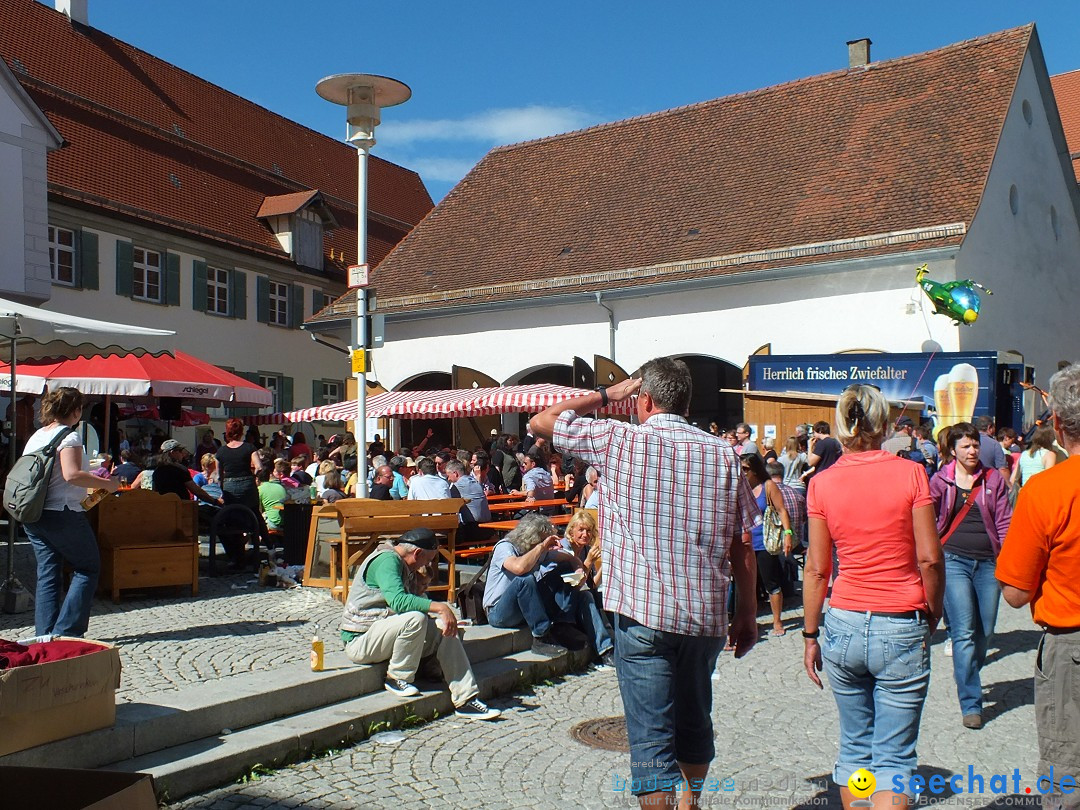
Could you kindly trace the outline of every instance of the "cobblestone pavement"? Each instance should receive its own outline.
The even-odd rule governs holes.
[[[448,717],[405,732],[404,742],[390,746],[368,741],[341,752],[191,798],[176,806],[184,810],[274,807],[612,808],[636,806],[628,791],[614,790],[628,774],[629,756],[588,747],[569,738],[569,729],[581,720],[622,714],[614,671],[592,670],[525,694],[493,700],[505,717],[496,723],[467,723]],[[199,597],[179,596],[167,589],[153,598],[126,598],[119,604],[95,600],[88,636],[120,645],[123,674],[118,700],[135,701],[194,683],[252,671],[271,671],[283,661],[307,659],[312,623],[335,628],[341,607],[322,591],[260,588],[249,575],[201,579]],[[812,687],[802,670],[802,640],[795,631],[782,638],[766,638],[742,661],[723,654],[715,678],[714,718],[718,753],[711,776],[731,781],[732,791],[706,791],[706,806],[839,807],[839,795],[828,779],[837,746],[836,708],[829,694]],[[933,676],[920,736],[921,771],[926,775],[976,772],[988,776],[1021,770],[1021,789],[1034,786],[1036,751],[1032,697],[1033,651],[1039,636],[1027,613],[1001,606],[997,634],[984,674],[986,728],[978,732],[962,729],[951,673],[951,659],[944,656],[939,632],[933,648]],[[32,613],[0,615],[0,638],[18,638],[32,634]],[[32,592],[35,567],[28,542],[16,545],[16,574]],[[946,795],[930,802],[942,808],[991,806],[994,796]],[[791,629],[798,627],[798,611],[788,611],[784,618]],[[1031,797],[997,798],[999,807]]]
[[[627,775],[629,755],[590,748],[570,738],[569,730],[581,720],[622,714],[614,671],[592,670],[524,694],[491,701],[505,712],[495,723],[466,723],[448,717],[408,731],[400,744],[382,745],[370,740],[343,751],[191,798],[176,806],[184,810],[235,810],[264,807],[363,808],[612,808],[637,806],[627,790],[615,790]],[[839,793],[828,781],[837,745],[836,707],[828,691],[817,691],[802,672],[802,640],[795,631],[782,638],[766,638],[740,662],[724,653],[714,679],[714,716],[718,754],[710,776],[731,781],[729,792],[719,783],[704,795],[706,806],[840,808]],[[978,732],[962,728],[951,672],[951,660],[944,655],[939,632],[932,651],[933,677],[920,735],[920,771],[927,776],[959,773],[967,780],[969,766],[985,777],[986,794],[923,797],[925,803],[944,808],[1033,805],[1023,788],[1034,787],[1036,752],[1032,690],[1033,650],[1038,638],[1027,613],[1002,606],[994,645],[984,672],[986,727]],[[990,796],[992,774],[1010,774],[1007,791],[1014,793],[1011,775],[1017,767],[1022,775],[1020,795]],[[787,612],[784,616],[792,630],[798,626],[798,612]]]
[[[106,599],[95,599],[87,637],[119,645],[123,670],[117,701],[132,702],[211,679],[223,679],[243,672],[272,671],[285,661],[308,660],[313,624],[319,624],[325,636],[339,623],[342,607],[323,590],[267,588],[259,587],[252,574],[200,578],[198,597],[187,596],[188,589],[157,589],[153,598],[125,597],[117,605]],[[30,637],[34,632],[32,612],[0,615],[0,637],[11,639]],[[25,539],[16,544],[16,576],[33,593],[36,569],[30,544]]]

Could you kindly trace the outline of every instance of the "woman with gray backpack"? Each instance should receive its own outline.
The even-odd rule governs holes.
[[[87,632],[91,604],[100,573],[100,556],[96,540],[81,503],[89,488],[115,492],[119,485],[117,479],[98,478],[85,469],[84,448],[78,433],[74,429],[81,419],[84,400],[78,389],[61,387],[43,396],[41,407],[42,427],[31,436],[24,450],[24,456],[53,447],[51,473],[48,478],[43,508],[37,521],[24,522],[24,528],[33,548],[37,563],[35,622],[37,635],[59,635],[81,637]],[[65,563],[71,566],[73,573],[66,597],[61,601],[63,590],[63,567]]]

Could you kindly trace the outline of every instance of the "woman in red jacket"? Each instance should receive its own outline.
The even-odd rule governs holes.
[[[953,667],[964,727],[975,730],[983,726],[980,672],[995,625],[1000,593],[995,574],[995,562],[1011,520],[1012,511],[1008,500],[1009,484],[997,470],[984,467],[979,458],[980,441],[985,438],[971,423],[958,423],[948,428],[947,441],[952,458],[932,479],[930,487],[937,515],[937,528],[943,544],[946,574],[944,602],[953,654]]]

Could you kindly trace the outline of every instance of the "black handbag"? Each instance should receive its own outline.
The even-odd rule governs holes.
[[[480,569],[457,591],[456,604],[461,618],[470,620],[477,625],[487,623],[487,617],[483,605],[487,574],[490,565],[491,555],[489,554]]]

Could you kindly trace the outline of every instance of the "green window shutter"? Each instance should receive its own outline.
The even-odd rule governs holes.
[[[304,291],[302,286],[293,284],[289,286],[290,298],[289,305],[290,327],[294,329],[300,329],[304,321]]]
[[[179,306],[180,302],[180,255],[173,253],[166,253],[166,259],[165,298],[164,303],[170,306]]]
[[[322,302],[324,293],[322,289],[318,288],[314,288],[312,291],[312,309],[311,314],[314,315],[318,313],[322,307]]]
[[[311,407],[317,407],[323,404],[322,398],[323,396],[323,381],[320,379],[315,379],[312,384],[312,392]]]
[[[281,376],[281,408],[282,412],[293,411],[293,398],[294,382],[293,377]]]
[[[192,289],[193,303],[193,310],[203,312],[207,311],[207,264],[205,261],[196,259],[193,263],[193,285]]]
[[[233,269],[230,273],[230,300],[232,317],[238,319],[245,320],[247,316],[247,304],[246,273],[242,271]]]
[[[119,239],[116,244],[116,289],[117,295],[128,297],[133,296],[133,243]]]
[[[269,279],[263,276],[257,276],[257,320],[261,323],[269,323],[269,310],[270,306],[269,291]]]
[[[76,285],[84,289],[99,290],[99,269],[98,236],[92,232],[80,230],[76,232],[77,271]]]

